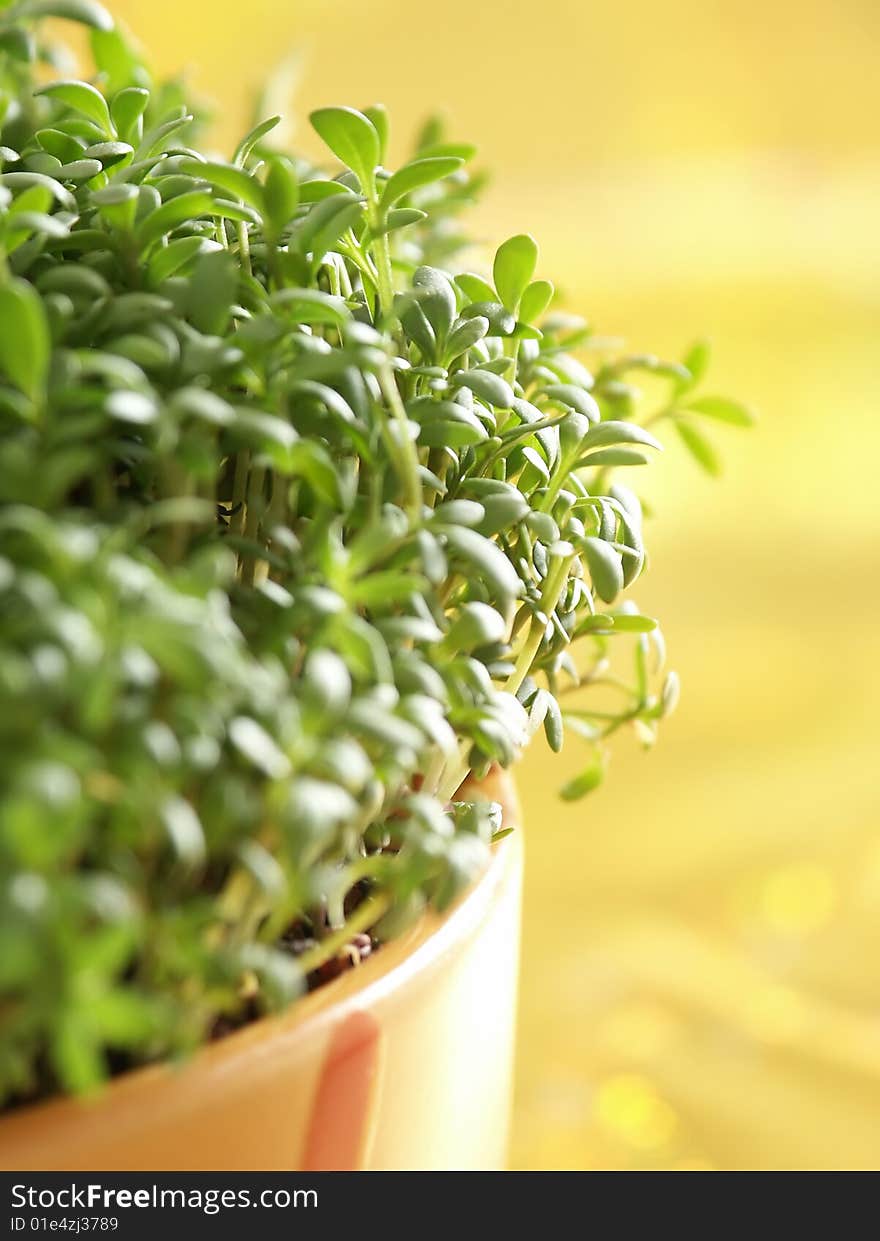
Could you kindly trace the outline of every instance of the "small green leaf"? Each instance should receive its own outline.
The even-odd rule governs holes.
[[[426,317],[439,341],[445,340],[455,318],[456,308],[456,297],[451,281],[445,272],[431,266],[421,266],[415,272],[413,278],[413,288],[418,291],[418,305]]]
[[[577,462],[577,468],[607,467],[614,466],[631,466],[644,465],[648,463],[648,458],[642,453],[636,450],[622,447],[616,448],[601,449],[586,456]]]
[[[336,654],[327,649],[319,648],[309,655],[304,664],[302,682],[302,694],[311,709],[326,718],[339,717],[347,708],[351,699],[352,685],[351,675],[343,660]]]
[[[434,509],[430,519],[432,525],[437,524],[449,524],[476,527],[484,517],[485,510],[482,504],[476,501],[468,499],[455,499],[439,503]]]
[[[408,338],[417,345],[425,361],[430,361],[435,358],[437,343],[436,335],[421,306],[418,301],[411,299],[399,299],[397,305],[399,318]]]
[[[543,706],[545,712],[543,722],[545,734],[548,744],[553,752],[557,753],[561,751],[564,743],[564,727],[562,713],[558,703],[554,696],[547,691],[538,691],[545,696]]]
[[[0,186],[6,186],[12,189],[22,187],[43,186],[57,202],[67,210],[76,211],[76,201],[72,194],[56,179],[37,172],[25,171],[0,173]]]
[[[343,196],[334,196],[316,204],[302,222],[298,224],[293,233],[294,243],[301,251],[312,251],[316,262],[320,261],[328,250],[348,228],[352,227],[363,213],[363,202],[349,192]]]
[[[513,391],[508,383],[499,376],[485,370],[469,370],[457,373],[453,378],[454,386],[468,388],[478,397],[490,405],[502,409],[510,409],[515,398]]]
[[[86,265],[70,262],[48,268],[37,280],[37,286],[42,293],[57,292],[66,294],[75,300],[92,301],[109,295],[110,289],[105,279],[96,271]]]
[[[339,326],[345,323],[350,316],[344,300],[316,289],[286,288],[275,294],[272,300],[273,305],[280,307],[296,322],[311,324],[327,324]]]
[[[383,611],[400,603],[408,601],[412,596],[421,592],[426,584],[425,579],[411,572],[375,570],[349,587],[349,598],[356,606]]]
[[[29,64],[33,63],[37,58],[36,42],[32,30],[22,26],[6,26],[0,29],[0,55],[7,57],[11,60]]]
[[[290,470],[291,451],[298,442],[299,438],[295,428],[283,419],[273,415],[254,410],[238,410],[235,426],[235,431],[272,459],[282,469]]]
[[[84,158],[99,161],[104,169],[118,164],[133,154],[133,147],[128,143],[117,141],[107,141],[93,144],[85,149],[83,153]]]
[[[181,171],[189,175],[210,183],[232,197],[248,204],[260,213],[263,209],[264,203],[263,188],[254,176],[231,164],[227,164],[217,161],[203,161],[192,159],[181,160]]]
[[[398,208],[388,212],[381,227],[368,230],[369,238],[386,235],[392,232],[427,219],[427,213],[419,209],[409,208]]]
[[[213,200],[210,214],[217,217],[255,225],[259,225],[261,221],[260,214],[252,207],[245,203],[216,196]]]
[[[167,345],[149,336],[133,332],[114,338],[107,346],[108,351],[132,361],[144,370],[161,370],[177,360],[177,351],[170,351]]]
[[[691,422],[676,418],[675,423],[676,428],[686,448],[701,468],[714,477],[720,475],[721,469],[720,462],[714,448],[710,442],[695,425]]]
[[[138,227],[138,235],[141,245],[145,247],[173,231],[183,223],[211,213],[214,206],[214,200],[208,191],[196,190],[181,194],[165,202],[153,212],[144,218]]]
[[[27,189],[13,200],[8,209],[10,221],[15,219],[21,212],[47,212],[51,206],[52,198],[50,192],[43,186],[34,185]]]
[[[59,178],[69,182],[75,182],[89,180],[101,173],[102,165],[100,161],[95,159],[80,159],[64,165],[58,171]]]
[[[489,335],[510,336],[516,328],[516,320],[513,314],[498,302],[478,302],[465,306],[460,313],[461,319],[470,319],[476,317],[484,318],[489,322]]]
[[[488,440],[488,433],[482,423],[468,411],[462,410],[461,415],[454,420],[446,421],[442,419],[422,425],[419,434],[419,445],[431,448],[465,448]]]
[[[300,476],[306,480],[319,501],[332,508],[338,507],[340,503],[340,491],[339,478],[330,455],[320,442],[302,439],[293,444],[289,448],[284,468],[286,473]]]
[[[486,604],[474,601],[463,604],[453,621],[444,642],[444,647],[450,651],[471,651],[479,647],[504,641],[507,627],[504,617],[493,608]]]
[[[177,238],[157,251],[150,260],[148,270],[150,284],[155,287],[185,266],[208,244],[202,237],[191,237]]]
[[[575,384],[558,384],[548,384],[543,390],[543,395],[554,402],[575,410],[590,422],[596,423],[600,422],[600,410],[594,398],[586,391]],[[613,422],[613,426],[622,425]],[[595,446],[600,446],[594,439]]]
[[[283,118],[279,115],[274,115],[254,126],[237,145],[232,162],[239,167],[243,167],[248,157],[255,146],[259,144],[260,140],[277,127]]]
[[[304,204],[316,203],[331,197],[337,197],[341,195],[351,197],[352,191],[339,181],[320,179],[303,182],[299,188],[300,202]]]
[[[40,212],[19,211],[9,218],[13,226],[7,234],[6,246],[9,252],[13,252],[29,236],[40,235],[57,239],[70,237],[69,227],[57,217]]]
[[[581,542],[596,592],[602,600],[608,603],[612,602],[623,588],[623,573],[621,555],[605,541],[588,535]]]
[[[297,209],[299,198],[299,190],[295,167],[292,161],[279,156],[271,160],[263,189],[265,204],[265,211],[273,233],[278,236],[292,219]]]
[[[125,231],[130,231],[134,225],[139,195],[137,186],[121,182],[109,185],[93,194],[91,199],[97,206],[102,217],[113,227]]]
[[[536,241],[528,234],[520,234],[511,238],[500,246],[496,254],[493,267],[493,276],[498,295],[506,308],[514,312],[518,310],[522,296],[533,276],[538,256]]]
[[[251,717],[238,716],[231,721],[228,732],[232,743],[246,759],[270,778],[279,779],[289,775],[291,770],[290,761],[264,727]]]
[[[527,499],[513,486],[507,491],[482,497],[483,516],[475,528],[483,535],[488,537],[503,531],[509,531],[527,516],[531,512]]]
[[[107,413],[116,419],[139,426],[145,426],[154,422],[159,414],[154,400],[148,396],[139,392],[121,390],[113,393],[108,398],[105,406]]]
[[[662,446],[659,441],[643,428],[634,423],[609,420],[598,424],[592,428],[581,443],[581,451],[586,452],[594,449],[629,443],[647,446],[662,452]]]
[[[459,322],[450,333],[446,342],[445,353],[447,360],[451,361],[465,353],[475,344],[486,335],[489,329],[489,321],[480,315],[470,319]]]
[[[477,152],[477,147],[473,144],[462,142],[438,142],[431,145],[419,147],[419,156],[423,158],[445,156],[452,156],[468,162],[474,158]]]
[[[119,136],[127,141],[131,139],[140,140],[140,122],[150,98],[149,91],[138,87],[126,87],[115,95],[110,105],[110,114]]]
[[[88,1012],[70,1007],[60,1010],[52,1029],[49,1053],[54,1070],[58,1078],[68,1091],[83,1092],[94,1087],[104,1078],[105,1068],[98,1038]]]
[[[605,764],[601,754],[597,748],[591,763],[575,777],[566,783],[560,791],[561,798],[566,801],[576,801],[595,789],[602,783],[605,773]]]
[[[461,273],[455,277],[455,282],[468,299],[473,303],[483,302],[496,303],[498,298],[496,291],[479,275],[472,273]]]
[[[550,477],[550,472],[547,463],[539,452],[530,445],[527,445],[521,449],[523,458],[529,463],[534,471],[536,471],[540,478],[549,481]]]
[[[519,316],[522,321],[530,324],[534,323],[544,314],[551,302],[555,292],[553,284],[546,280],[537,280],[529,284],[522,295],[519,308]]]
[[[682,360],[684,366],[691,376],[690,380],[685,384],[685,388],[692,388],[703,379],[708,368],[711,355],[711,349],[710,342],[704,338],[696,341],[687,352]]]
[[[587,615],[578,625],[575,634],[576,638],[587,634],[606,636],[613,633],[614,627],[614,617],[606,613],[599,612]]]
[[[362,113],[354,109],[345,107],[328,107],[311,112],[310,119],[312,126],[337,158],[355,172],[365,192],[372,191],[375,167],[380,163],[380,138],[373,123]]]
[[[523,593],[523,586],[512,564],[498,546],[474,531],[464,527],[449,527],[444,532],[449,549],[457,556],[467,561],[475,571],[478,579],[484,579],[490,591],[504,605],[511,603]]]
[[[50,339],[41,297],[27,281],[15,279],[0,287],[0,368],[10,381],[33,400],[37,400],[44,392],[50,352]]]
[[[196,387],[178,389],[170,402],[171,407],[182,415],[198,419],[213,426],[224,426],[234,423],[235,415],[232,406],[210,391]]]
[[[23,0],[8,17],[12,18],[37,19],[47,17],[52,17],[75,21],[101,31],[110,31],[114,29],[113,18],[105,8],[94,0]]]
[[[187,299],[189,319],[200,331],[209,334],[222,335],[228,328],[232,303],[238,291],[240,270],[232,255],[227,251],[221,249],[198,257],[188,277]]]
[[[559,527],[550,514],[531,510],[526,518],[526,525],[539,541],[548,545],[557,541],[560,537]]]
[[[364,115],[371,121],[379,138],[379,154],[378,163],[384,163],[386,159],[389,139],[389,120],[387,111],[384,105],[378,103],[368,107],[363,110]]]
[[[37,131],[36,136],[43,150],[65,163],[77,159],[83,154],[84,146],[82,140],[53,128],[44,128]]]
[[[73,80],[63,80],[49,84],[34,93],[56,99],[72,109],[81,113],[97,124],[107,135],[114,136],[114,130],[108,106],[104,96],[93,86],[85,82]]]
[[[437,181],[453,173],[464,164],[462,160],[449,157],[437,157],[415,160],[405,165],[393,174],[386,184],[381,199],[382,207],[385,211],[397,201],[414,190]]]
[[[721,396],[706,395],[689,401],[685,407],[687,410],[730,425],[741,427],[749,427],[753,425],[756,419],[754,413],[743,403]]]
[[[136,160],[148,159],[166,149],[172,138],[179,136],[181,131],[194,121],[193,115],[185,112],[156,126],[145,134],[136,152]]]
[[[118,28],[105,30],[92,28],[90,35],[91,52],[97,69],[101,75],[102,87],[107,97],[126,88],[142,88],[150,86],[150,75],[141,60],[137,50]]]
[[[651,632],[657,628],[657,621],[653,618],[633,613],[621,613],[613,616],[613,632],[618,633],[644,633]]]
[[[198,816],[189,801],[180,796],[170,796],[161,808],[161,817],[176,857],[187,867],[195,867],[201,864],[205,857],[206,847],[204,832]]]

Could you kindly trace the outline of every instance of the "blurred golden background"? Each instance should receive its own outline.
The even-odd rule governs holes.
[[[747,399],[763,412],[755,432],[718,434],[727,468],[719,485],[700,476],[674,445],[644,488],[657,505],[651,573],[635,592],[643,611],[659,615],[685,692],[652,755],[623,739],[604,789],[573,807],[550,796],[579,760],[576,738],[557,761],[537,746],[520,768],[529,844],[518,1082],[512,1161],[517,1168],[820,1169],[880,1167],[880,858],[876,782],[880,656],[878,625],[880,247],[877,220],[880,185],[880,7],[872,0],[667,0],[598,4],[583,0],[544,0],[540,6],[449,0],[436,7],[391,0],[248,0],[116,0],[112,7],[144,41],[163,71],[191,68],[194,83],[217,102],[217,142],[227,147],[246,120],[248,100],[280,58],[298,51],[294,138],[315,151],[302,118],[318,104],[385,102],[401,149],[424,114],[443,106],[456,136],[476,141],[495,178],[474,223],[487,240],[528,229],[542,244],[543,273],[565,289],[568,305],[637,347],[675,355],[704,331],[716,342],[711,388]]]

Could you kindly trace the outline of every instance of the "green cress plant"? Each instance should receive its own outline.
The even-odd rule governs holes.
[[[552,311],[554,286],[537,275],[537,246],[526,234],[505,241],[485,276],[459,270],[457,212],[475,193],[471,148],[427,125],[409,162],[388,173],[384,109],[320,108],[310,120],[341,169],[319,170],[270,148],[274,117],[251,131],[228,161],[203,154],[178,84],[158,85],[104,10],[89,0],[0,0],[0,774],[0,1097],[8,1102],[95,1087],[109,1072],[191,1050],[217,1029],[285,1003],[359,931],[387,939],[429,905],[442,909],[480,872],[501,829],[498,806],[456,799],[465,777],[510,764],[540,727],[556,751],[567,727],[587,743],[585,768],[562,792],[576,798],[600,781],[605,737],[630,724],[647,743],[677,697],[675,676],[657,681],[663,649],[655,622],[619,598],[645,566],[641,504],[616,472],[642,464],[661,447],[646,424],[671,425],[703,468],[718,469],[703,422],[749,423],[741,404],[695,392],[708,358],[699,344],[678,364],[606,348],[583,322]],[[44,82],[57,53],[43,42],[40,18],[68,17],[90,27],[94,80]],[[281,938],[293,924],[307,927],[311,942],[296,956]],[[634,663],[625,677],[608,662],[617,644]],[[636,372],[650,372],[647,398],[631,382]],[[584,347],[597,359],[590,370],[574,354]]]

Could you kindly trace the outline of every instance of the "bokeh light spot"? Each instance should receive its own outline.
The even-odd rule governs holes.
[[[677,1118],[671,1106],[660,1097],[653,1085],[647,1078],[634,1074],[619,1074],[606,1078],[598,1087],[595,1106],[597,1119],[603,1126],[632,1147],[642,1150],[655,1150],[668,1144],[677,1129]]]
[[[774,929],[786,934],[806,934],[818,929],[828,921],[836,905],[837,889],[835,881],[826,868],[814,863],[803,863],[785,867],[770,875],[764,884],[762,901],[764,916]]]

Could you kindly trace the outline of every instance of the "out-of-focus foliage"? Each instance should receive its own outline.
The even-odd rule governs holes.
[[[536,276],[537,246],[522,234],[498,248],[491,277],[459,270],[456,213],[474,191],[469,149],[427,126],[412,159],[392,174],[384,169],[387,122],[383,109],[322,108],[311,122],[343,169],[333,176],[271,149],[272,119],[250,133],[226,162],[191,147],[194,120],[176,85],[160,86],[92,0],[25,0],[0,12],[0,533],[0,773],[0,1090],[7,1098],[94,1085],[108,1069],[197,1045],[218,1019],[285,1003],[310,973],[359,930],[390,936],[430,902],[442,909],[481,869],[498,822],[496,808],[454,801],[465,775],[511,762],[538,727],[558,749],[566,725],[587,740],[590,759],[562,794],[579,797],[601,778],[604,737],[631,724],[647,744],[678,693],[674,675],[655,685],[663,650],[655,622],[618,597],[644,568],[641,504],[611,471],[642,464],[661,446],[646,425],[672,425],[701,466],[716,469],[704,422],[747,423],[743,406],[696,390],[708,358],[700,344],[676,364],[608,349],[584,323],[550,311],[554,287]],[[91,27],[96,78],[40,84],[40,17],[70,17]],[[277,943],[293,920],[311,918],[317,943],[296,960]],[[619,634],[634,644],[633,673],[622,679],[607,659]],[[568,689],[594,686],[597,706],[564,707]],[[648,374],[648,400],[633,384]],[[573,354],[592,349],[591,369]]]

